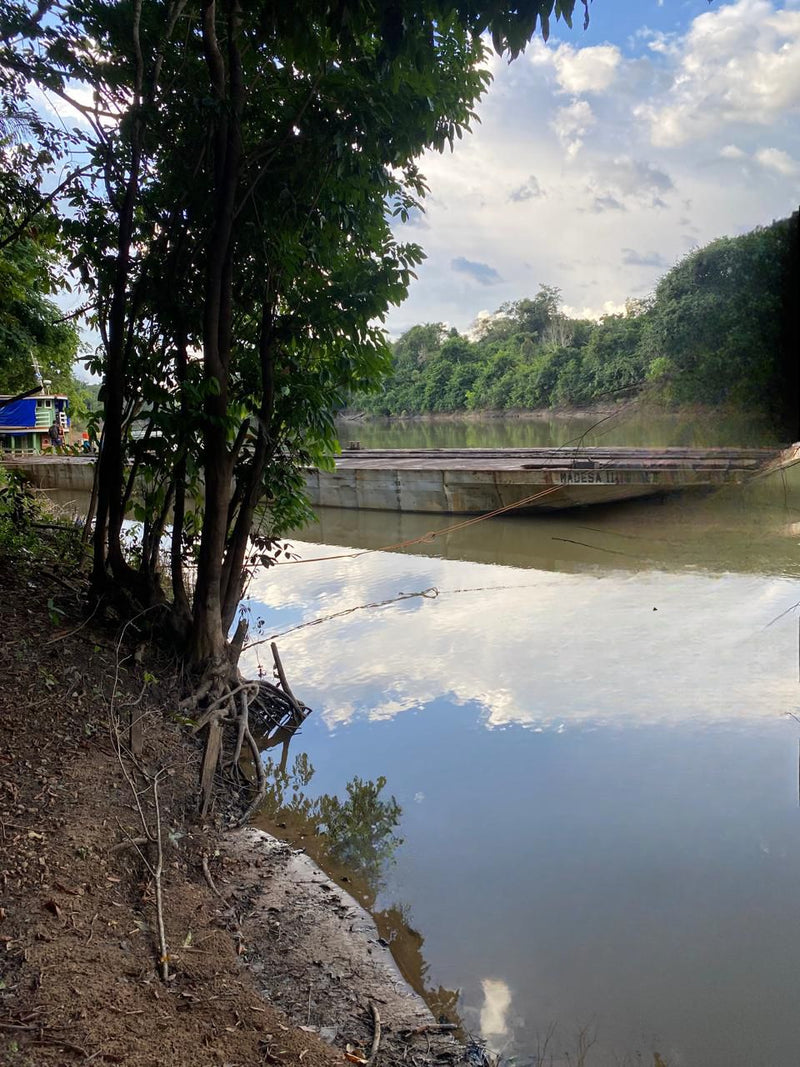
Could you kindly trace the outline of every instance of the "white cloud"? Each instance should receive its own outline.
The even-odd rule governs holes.
[[[428,256],[405,304],[389,318],[395,335],[417,322],[446,320],[464,331],[487,301],[468,274],[451,270],[453,261],[488,265],[496,272],[488,305],[490,312],[506,301],[534,295],[541,283],[560,286],[565,304],[593,317],[652,290],[658,261],[673,264],[691,247],[783,217],[796,208],[798,189],[792,162],[800,159],[800,133],[793,109],[778,107],[794,77],[786,58],[795,54],[800,33],[800,9],[777,8],[778,0],[743,0],[726,4],[721,1],[669,34],[626,28],[624,44],[581,49],[579,31],[565,43],[536,43],[514,64],[492,60],[495,82],[480,107],[481,123],[456,148],[455,156],[428,154],[421,165],[431,187],[423,245]],[[659,118],[675,120],[676,137],[653,137]],[[747,113],[751,91],[761,119],[776,105],[768,126]],[[622,260],[621,248],[639,252],[640,264]],[[613,12],[602,32],[613,32]]]
[[[550,50],[550,57],[554,70],[557,83],[561,91],[573,94],[604,92],[611,86],[616,76],[622,57],[619,49],[612,45],[604,45],[582,48],[575,48],[568,44],[562,44]],[[546,46],[542,45],[538,51],[539,57],[533,62],[541,62],[542,51]]]
[[[800,164],[785,151],[775,148],[764,148],[757,151],[755,155],[756,160],[764,167],[784,176],[793,177],[800,174]]]
[[[596,192],[599,187],[607,194],[614,194],[623,201],[629,198],[642,200],[651,203],[669,193],[673,188],[673,180],[666,171],[647,161],[626,156],[620,156],[597,161],[593,169],[593,176],[589,183]]]
[[[526,182],[518,186],[510,192],[509,197],[511,201],[519,203],[532,199],[545,196],[545,191],[540,185],[535,175],[530,175]]]
[[[29,88],[30,95],[34,105],[42,110],[50,119],[55,118],[71,125],[86,126],[87,122],[82,109],[93,107],[93,98],[91,90],[82,86],[73,86],[68,88],[67,92],[70,97],[79,106],[75,106],[53,93],[42,89],[32,84]]]
[[[552,123],[553,128],[566,153],[568,158],[573,158],[579,151],[586,133],[594,124],[595,120],[591,107],[586,101],[580,100],[558,110]]]
[[[302,696],[332,730],[360,718],[387,720],[444,698],[456,705],[479,705],[486,729],[509,725],[555,731],[588,725],[705,722],[771,718],[796,705],[796,684],[786,667],[797,648],[796,624],[790,614],[767,630],[764,626],[797,600],[792,580],[754,575],[727,575],[724,581],[700,572],[669,575],[641,571],[633,582],[628,573],[597,566],[581,574],[549,572],[371,551],[363,556],[300,567],[277,567],[255,578],[250,589],[256,616],[258,600],[295,621],[388,599],[399,592],[435,586],[442,591],[436,599],[418,598],[352,613],[326,626],[311,626],[281,638],[281,649],[294,674],[303,679]],[[341,548],[293,541],[303,557],[336,555]],[[243,671],[255,674],[255,649],[244,652]],[[565,644],[563,634],[580,630],[580,640]],[[356,649],[342,669],[342,649]],[[682,609],[688,601],[694,606],[690,620]],[[327,594],[323,606],[318,598],[321,581]],[[681,699],[675,702],[676,679],[680,680]],[[665,619],[674,621],[665,641]]]
[[[644,29],[638,34],[642,39],[646,41],[647,47],[653,53],[665,55],[675,55],[680,53],[680,49],[677,43],[677,38],[675,34],[670,34]]]
[[[673,147],[706,137],[732,124],[767,125],[790,114],[800,103],[800,12],[787,9],[776,10],[768,0],[740,0],[697,16],[681,44],[681,56],[673,73],[672,84],[662,98],[644,102],[635,112],[649,124],[652,144],[659,146]]]
[[[569,305],[565,305],[563,311],[570,317],[584,320],[597,321],[606,316],[624,314],[626,310],[625,304],[619,304],[612,301],[606,301],[601,307],[593,306],[574,307]]]

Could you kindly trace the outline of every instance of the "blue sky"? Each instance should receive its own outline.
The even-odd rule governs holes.
[[[482,121],[451,152],[427,154],[421,161],[430,189],[425,211],[397,230],[404,239],[419,241],[428,255],[404,305],[391,311],[385,323],[393,337],[416,323],[441,321],[465,331],[482,314],[493,312],[505,301],[534,295],[542,283],[560,287],[566,312],[593,317],[623,310],[627,300],[647,297],[662,274],[689,251],[717,237],[739,233],[790,214],[800,202],[800,0],[594,0],[589,29],[584,31],[579,3],[573,30],[556,22],[547,45],[537,38],[513,64],[492,55],[487,62],[495,80],[478,108]]]
[[[451,153],[426,155],[422,167],[431,187],[424,214],[398,232],[421,243],[428,256],[405,304],[391,313],[387,322],[393,336],[417,322],[443,321],[465,330],[481,311],[493,311],[504,301],[534,294],[541,283],[559,286],[569,312],[594,315],[623,309],[626,299],[646,297],[662,273],[690,250],[718,236],[738,233],[792,213],[800,201],[800,0],[736,0],[726,3],[703,0],[599,0],[592,4],[590,28],[584,33],[579,14],[572,31],[559,22],[546,45],[537,39],[514,64],[492,57],[493,83],[479,109],[482,121]]]

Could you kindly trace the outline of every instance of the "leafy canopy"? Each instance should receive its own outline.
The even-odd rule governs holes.
[[[624,314],[606,316],[596,323],[566,318],[560,308],[560,292],[543,285],[535,297],[502,304],[493,317],[479,321],[469,337],[449,336],[441,324],[414,326],[394,344],[392,374],[379,392],[355,394],[350,403],[380,414],[519,408],[524,409],[583,405],[628,396],[646,389],[651,400],[669,404],[737,405],[775,415],[780,412],[785,388],[781,330],[783,292],[792,239],[792,220],[783,220],[735,238],[721,238],[687,255],[659,281],[650,299],[629,302]]]

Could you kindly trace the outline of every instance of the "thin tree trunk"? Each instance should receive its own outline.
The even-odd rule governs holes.
[[[197,666],[219,661],[224,653],[226,636],[222,616],[222,564],[227,533],[227,516],[231,493],[232,459],[227,448],[228,382],[231,336],[232,298],[232,238],[235,200],[238,185],[241,149],[240,122],[243,94],[238,38],[240,15],[237,0],[229,0],[227,11],[228,62],[227,91],[225,64],[216,35],[216,6],[214,0],[205,0],[203,7],[203,37],[206,60],[213,89],[222,106],[215,137],[214,184],[214,222],[208,248],[204,300],[203,347],[205,381],[213,385],[205,404],[203,462],[205,481],[205,506],[194,601],[191,656]]]
[[[227,630],[232,624],[243,592],[245,555],[252,528],[255,511],[262,494],[263,475],[271,450],[271,425],[274,402],[274,374],[272,308],[266,296],[262,306],[259,344],[262,396],[259,414],[259,429],[243,501],[237,515],[223,569],[223,624]]]
[[[123,443],[124,363],[126,344],[126,316],[134,222],[134,211],[138,198],[142,148],[143,123],[141,115],[141,103],[144,71],[139,36],[142,0],[135,0],[133,12],[133,39],[136,58],[130,168],[120,212],[115,270],[109,319],[105,375],[104,433],[98,461],[98,497],[94,541],[92,585],[96,596],[105,588],[107,563],[116,577],[121,577],[126,571],[121,545],[120,534],[124,513],[122,502],[124,468]]]
[[[182,539],[185,521],[186,487],[188,443],[179,456],[175,471],[175,498],[171,536],[170,564],[173,600],[173,620],[177,630],[182,634],[189,629],[191,617],[191,609],[186,591],[183,568]],[[179,340],[177,347],[176,364],[176,375],[181,393],[180,408],[182,425],[184,425],[188,407],[185,391],[186,370],[188,363],[187,341],[185,334]]]

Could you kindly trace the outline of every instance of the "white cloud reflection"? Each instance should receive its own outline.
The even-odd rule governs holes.
[[[251,588],[253,617],[266,616],[266,633],[282,630],[293,624],[431,586],[441,590],[437,599],[417,598],[356,612],[324,624],[300,629],[279,639],[282,655],[303,699],[315,708],[331,730],[357,719],[385,720],[443,698],[456,705],[478,704],[487,728],[514,726],[554,731],[575,726],[726,721],[777,717],[796,708],[797,627],[792,612],[771,626],[766,625],[798,599],[796,583],[786,578],[731,574],[720,575],[647,573],[565,574],[375,552],[353,559],[275,568],[255,579]],[[292,542],[303,557],[335,554],[332,547]],[[241,662],[246,674],[256,671],[258,649],[249,649]]]
[[[483,1037],[493,1043],[503,1040],[509,1036],[508,1014],[512,1000],[511,991],[507,983],[501,979],[487,978],[481,981],[484,998],[480,1013],[480,1029]]]

